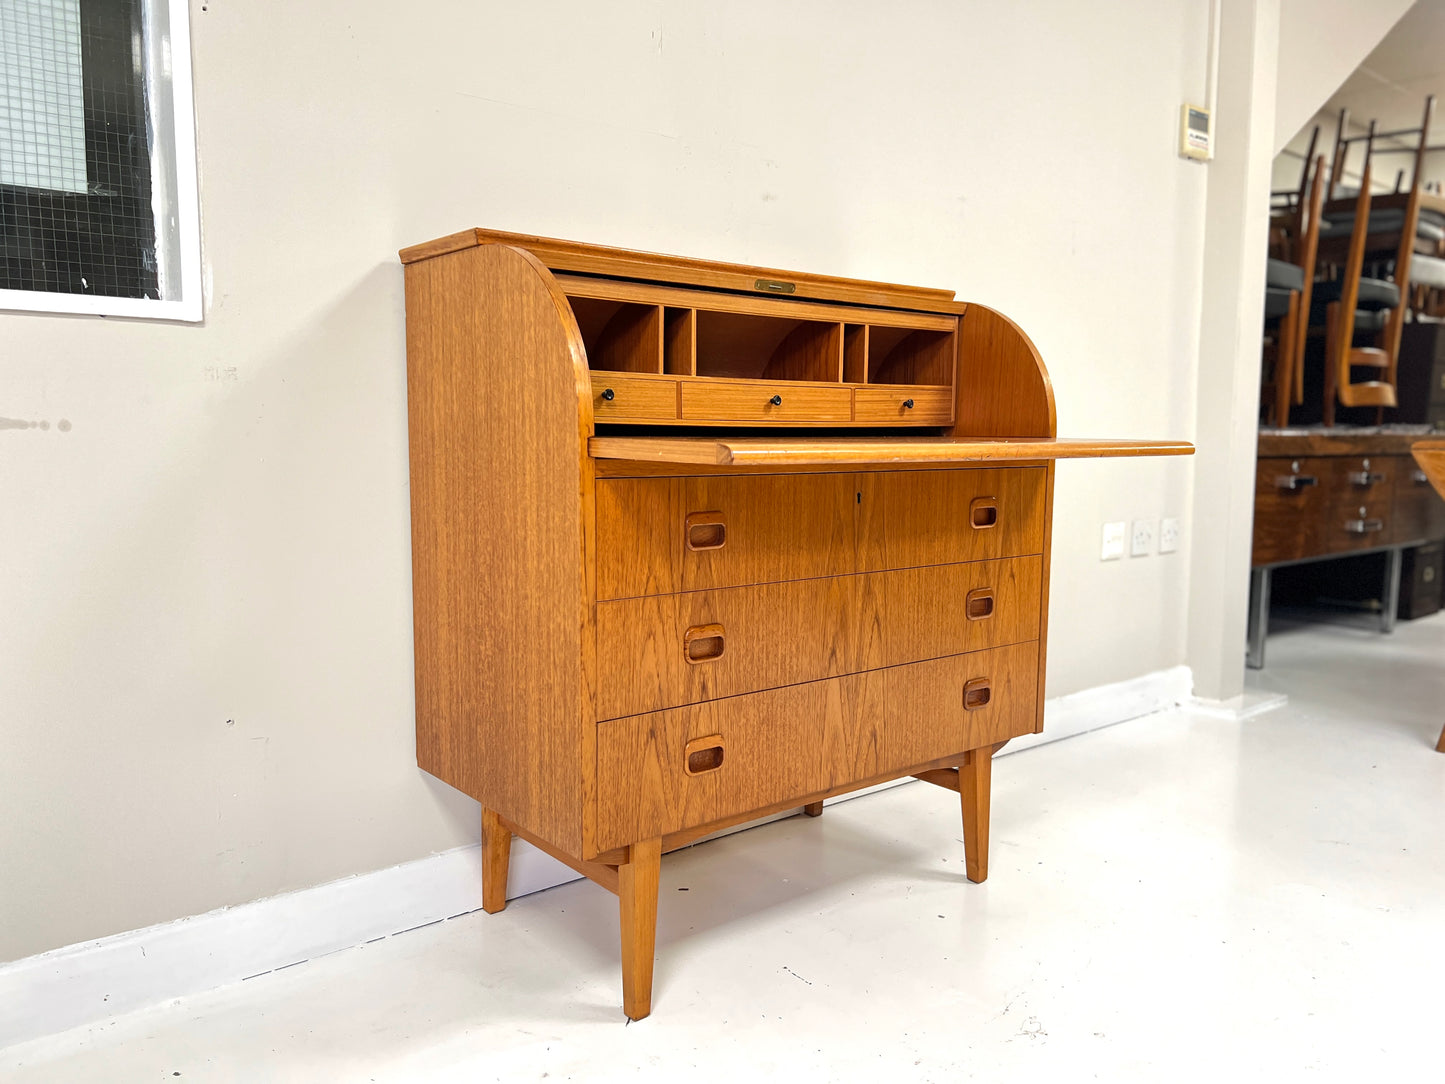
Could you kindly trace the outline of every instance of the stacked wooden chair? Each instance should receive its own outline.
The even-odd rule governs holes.
[[[1420,128],[1378,133],[1373,121],[1363,136],[1347,136],[1348,112],[1342,111],[1327,182],[1323,157],[1307,162],[1298,192],[1271,193],[1275,211],[1266,299],[1266,354],[1275,357],[1260,396],[1270,425],[1287,426],[1290,406],[1303,402],[1306,339],[1324,338],[1321,417],[1325,426],[1335,425],[1337,408],[1373,408],[1373,421],[1383,421],[1385,409],[1396,405],[1396,373],[1403,326],[1412,303],[1417,312],[1445,297],[1445,200],[1424,193],[1424,162],[1434,101],[1427,97]],[[1399,170],[1393,191],[1379,196],[1371,192],[1378,155],[1412,152],[1414,169],[1408,189]],[[1346,194],[1341,187],[1352,145],[1363,143],[1364,157],[1358,191]],[[1381,139],[1417,135],[1414,146],[1381,146]]]
[[[1291,405],[1303,402],[1303,371],[1307,324],[1306,317],[1312,305],[1313,281],[1323,190],[1324,157],[1319,156],[1311,179],[1308,162],[1298,199],[1279,216],[1277,247],[1280,257],[1271,256],[1267,262],[1265,310],[1266,330],[1266,362],[1270,376],[1262,388],[1262,405],[1271,424],[1282,429],[1287,425]]]
[[[1438,221],[1421,221],[1425,158],[1434,99],[1427,98],[1419,128],[1380,134],[1372,121],[1365,136],[1346,136],[1347,112],[1341,114],[1319,244],[1319,259],[1332,273],[1328,281],[1317,286],[1312,324],[1324,326],[1325,349],[1323,420],[1326,426],[1334,424],[1337,407],[1375,407],[1375,421],[1382,421],[1384,408],[1396,406],[1396,373],[1400,343],[1407,311],[1412,269],[1422,257],[1435,258],[1445,240],[1445,212]],[[1403,171],[1398,172],[1394,191],[1381,196],[1371,192],[1377,155],[1407,151],[1408,147],[1380,148],[1379,139],[1416,135],[1412,176],[1408,189],[1403,186]],[[1364,143],[1364,160],[1358,193],[1335,199],[1352,143]],[[1356,346],[1358,334],[1374,335],[1374,345]],[[1360,370],[1368,371],[1364,379],[1355,379]]]

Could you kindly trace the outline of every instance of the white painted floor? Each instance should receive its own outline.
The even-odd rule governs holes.
[[[227,1081],[736,1080],[743,1079],[956,1081],[1440,1080],[1445,1072],[1445,756],[1432,751],[1445,711],[1445,616],[1402,625],[1393,637],[1336,625],[1283,630],[1271,639],[1262,686],[1288,692],[1290,706],[1240,724],[1176,711],[1000,759],[995,770],[992,877],[981,887],[963,881],[957,798],[922,782],[828,808],[821,820],[794,818],[690,849],[664,861],[653,1017],[626,1027],[620,1008],[615,899],[581,882],[513,901],[501,916],[473,913],[116,1021],[0,1051],[0,1079],[7,1081]]]

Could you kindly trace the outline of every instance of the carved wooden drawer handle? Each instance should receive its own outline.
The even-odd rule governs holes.
[[[996,497],[978,497],[971,502],[969,517],[971,526],[976,529],[985,529],[994,527],[998,521],[998,511]]]
[[[688,775],[700,775],[719,769],[722,765],[725,753],[725,745],[723,737],[717,734],[690,740],[685,747],[685,770]]]
[[[726,526],[723,513],[719,511],[696,512],[687,515],[685,523],[686,531],[686,542],[688,549],[695,551],[716,550],[722,548],[726,542]]]
[[[970,620],[980,620],[992,616],[994,609],[994,590],[990,587],[984,587],[972,591],[967,594],[965,607],[966,617]]]
[[[689,664],[696,664],[713,661],[722,657],[725,650],[725,633],[722,624],[714,623],[689,627],[683,636],[684,657]]]
[[[969,711],[978,710],[988,705],[991,699],[991,681],[987,678],[976,678],[968,681],[963,687],[963,707]]]

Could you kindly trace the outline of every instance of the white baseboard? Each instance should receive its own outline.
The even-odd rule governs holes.
[[[0,1048],[59,1032],[310,960],[326,954],[473,911],[481,907],[481,849],[474,844],[396,866],[143,929],[61,948],[0,966]],[[1168,709],[1190,698],[1191,671],[1183,666],[1047,701],[1045,733],[1012,741],[1005,754]],[[578,878],[574,871],[520,840],[514,842],[509,881],[510,899]],[[908,781],[901,780],[831,800],[835,803]]]

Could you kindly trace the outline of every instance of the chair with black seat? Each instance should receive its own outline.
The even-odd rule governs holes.
[[[1270,423],[1281,429],[1288,424],[1290,405],[1303,401],[1303,368],[1306,333],[1305,317],[1311,309],[1315,258],[1319,232],[1323,189],[1324,159],[1321,155],[1316,161],[1312,183],[1307,177],[1290,230],[1293,240],[1289,250],[1297,262],[1270,257],[1267,262],[1265,308],[1265,324],[1267,339],[1266,361],[1273,354],[1273,374],[1261,387],[1261,401]]]

